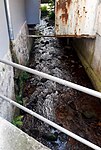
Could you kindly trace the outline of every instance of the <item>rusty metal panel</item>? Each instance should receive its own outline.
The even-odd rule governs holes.
[[[99,0],[56,0],[55,9],[55,32],[57,36],[70,36],[74,37],[79,36],[84,37],[94,36],[96,35],[95,20],[96,20],[97,8]]]

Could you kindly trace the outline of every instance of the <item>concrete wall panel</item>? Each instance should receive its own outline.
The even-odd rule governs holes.
[[[94,52],[95,44],[95,39],[74,39],[73,41],[77,49],[78,52],[79,50],[79,52],[86,60],[89,65],[91,63]]]
[[[25,36],[22,35],[27,35],[28,33],[28,28],[26,22],[25,22],[21,28],[19,33],[18,34],[16,39],[12,41],[13,47],[12,52],[13,50],[13,52],[16,57],[16,58],[13,59],[16,59],[17,58],[17,63],[24,64],[22,65],[26,65],[27,61],[28,63],[29,57],[29,51],[31,48],[31,41],[30,43],[31,40]]]
[[[26,20],[25,11],[25,0],[9,0],[9,4],[11,17],[13,29],[14,35],[14,40],[17,36],[17,35],[19,32],[22,26]]]
[[[4,56],[7,52],[9,48],[9,40],[8,31],[6,19],[5,11],[4,4],[4,0],[0,0],[0,20],[1,18],[0,23],[0,58],[3,58]]]
[[[101,4],[100,2],[98,9],[98,20],[97,25],[98,25],[97,29],[97,33],[101,36]]]
[[[94,70],[96,73],[100,78],[101,81],[101,36],[99,35],[97,35],[95,45],[95,49],[93,57],[92,64],[91,65]]]
[[[75,45],[75,48],[81,61],[84,66],[86,71],[87,71],[88,75],[90,78],[94,86],[97,90],[101,91],[101,0],[99,2],[99,3],[97,15],[99,17],[95,18],[97,19],[96,23],[97,31],[96,35],[96,39],[79,39],[79,40],[77,39],[73,40],[73,44]]]
[[[27,23],[30,24],[38,24],[40,21],[40,6],[41,0],[25,0],[26,2],[26,11]]]

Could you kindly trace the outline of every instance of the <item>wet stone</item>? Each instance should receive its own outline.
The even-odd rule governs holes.
[[[49,41],[45,41],[45,45],[49,44]]]
[[[43,43],[44,45],[44,41],[40,41],[42,45]]]
[[[50,60],[52,56],[53,55],[48,54],[50,53],[48,52],[46,53],[45,53],[41,55],[41,59],[45,60],[43,61]]]
[[[59,68],[55,67],[57,68],[53,69],[52,70],[53,75],[59,78],[62,78],[62,72]]]
[[[43,81],[43,83],[47,81],[47,79],[46,78],[42,78],[41,81],[42,83]]]
[[[57,135],[51,133],[47,134],[49,133],[46,134],[46,133],[41,136],[46,140],[51,142],[52,141],[57,141]]]

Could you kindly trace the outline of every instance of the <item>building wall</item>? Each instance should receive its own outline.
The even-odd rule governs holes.
[[[8,33],[8,29],[5,10],[4,4],[4,0],[1,0],[0,3],[0,19],[1,17],[0,26],[0,58],[3,59],[10,61],[12,61],[12,56],[15,56],[18,60],[18,62],[16,63],[24,64],[28,61],[29,55],[29,49],[31,46],[30,41],[26,36],[28,34],[28,28],[26,23],[25,14],[25,5],[24,0],[9,0],[10,12],[10,17],[12,20],[13,31],[14,35],[14,39],[12,42],[12,46],[11,46]],[[11,67],[7,65],[0,63],[0,94],[4,95],[10,98],[15,100],[14,83],[14,69]],[[14,107],[10,104],[4,100],[0,99],[0,116],[10,121],[11,121],[14,113]],[[22,35],[26,35],[24,36]]]
[[[12,44],[11,51],[14,57],[13,57],[14,59],[12,60],[16,59],[15,62],[17,59],[17,63],[19,63],[25,65],[29,58],[29,48],[31,47],[30,44],[31,46],[30,40],[25,36],[29,34],[28,32],[28,28],[26,20],[25,7],[25,0],[9,0],[9,4],[11,19],[13,31],[14,36],[14,40],[12,40]]]
[[[12,61],[12,57],[14,62],[14,59],[16,63],[19,63],[24,65],[28,62],[29,56],[29,51],[31,48],[31,40],[25,35],[28,35],[29,34],[28,29],[27,22],[26,24],[25,7],[25,0],[8,0],[9,4],[9,18],[11,19],[13,32],[14,34],[14,41],[13,39],[10,43],[8,32],[8,29],[6,16],[4,4],[4,0],[0,0],[0,19],[1,17],[0,26],[0,58],[3,59],[10,61]],[[14,83],[14,68],[11,67],[7,65],[0,63],[0,94],[4,95],[10,98],[15,100]],[[12,120],[13,115],[14,111],[14,107],[10,104],[8,103],[4,100],[0,99],[0,116],[10,121]]]
[[[0,24],[0,58],[4,57],[4,56],[7,52],[9,48],[9,40],[8,31],[6,19],[4,5],[4,0],[0,0],[0,19],[1,17]]]
[[[25,0],[26,8],[26,13],[27,23],[30,24],[38,24],[40,21],[40,14],[41,16],[40,11],[40,6],[41,0]]]
[[[5,96],[13,100],[15,100],[14,85],[14,77],[13,68],[10,66],[0,63],[0,94]],[[11,104],[6,101],[2,99],[0,99],[0,116],[4,118],[9,121],[11,121],[13,117],[14,113],[14,108]],[[4,59],[8,61],[12,61],[11,56],[11,54],[9,50],[8,50],[5,55],[2,59]]]
[[[11,17],[12,24],[14,36],[14,39],[16,39],[17,35],[19,32],[21,28],[26,20],[25,9],[25,0],[9,0],[9,4]]]
[[[3,59],[11,61],[11,54],[9,48],[9,39],[7,26],[5,10],[4,5],[4,1],[2,0],[0,0],[0,19],[1,17],[0,26],[0,59]],[[0,94],[4,95],[12,99],[14,99],[15,95],[14,97],[14,83],[13,79],[14,75],[13,72],[13,68],[4,64],[0,63]],[[0,116],[10,121],[11,121],[13,115],[14,109],[12,105],[8,103],[4,100],[0,99]]]
[[[101,0],[99,2],[98,10],[97,8],[98,12],[96,13],[98,14],[97,17],[96,27],[97,27],[96,39],[75,39],[73,40],[73,44],[74,44],[79,57],[85,68],[85,69],[87,72],[94,86],[97,90],[101,91]]]

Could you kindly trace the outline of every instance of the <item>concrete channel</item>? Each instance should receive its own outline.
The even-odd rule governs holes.
[[[38,113],[52,121],[54,121],[58,124],[81,136],[86,138],[100,146],[100,137],[98,138],[97,132],[100,132],[100,115],[101,109],[100,100],[88,95],[69,88],[65,87],[43,78],[39,77],[35,75],[30,75],[26,83],[23,93],[23,102],[26,107]],[[70,40],[71,44],[67,44],[68,40],[66,38],[62,38],[58,39],[53,37],[40,37],[35,39],[34,44],[30,56],[30,61],[28,67],[50,74],[60,78],[65,79],[92,89],[93,87],[75,51],[73,48],[72,41]],[[91,149],[76,141],[55,129],[30,116],[25,113],[24,117],[22,130],[39,141],[47,146],[53,150],[62,150],[71,149],[69,150],[76,149],[89,150]],[[53,35],[54,31],[54,27],[47,22],[47,19],[43,19],[40,25],[37,25],[35,28],[34,34]],[[96,128],[96,130],[93,129]]]

